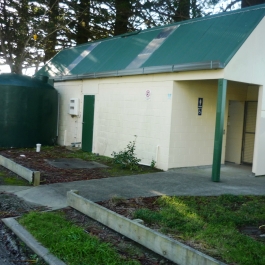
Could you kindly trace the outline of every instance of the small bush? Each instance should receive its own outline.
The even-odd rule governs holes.
[[[124,151],[117,152],[119,153],[114,152],[111,154],[113,157],[113,163],[120,165],[121,168],[127,168],[131,170],[138,170],[139,168],[139,163],[141,160],[142,159],[138,159],[135,154],[135,146],[136,138],[134,141],[130,142],[124,150]]]

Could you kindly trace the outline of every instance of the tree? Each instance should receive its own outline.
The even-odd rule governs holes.
[[[132,9],[132,5],[130,0],[115,0],[114,3],[116,13],[114,25],[114,35],[119,35],[128,32],[129,20],[130,18],[133,14]]]
[[[48,16],[47,22],[45,22],[45,26],[44,27],[49,34],[47,35],[44,46],[45,54],[44,58],[44,62],[46,62],[51,58],[57,53],[56,48],[57,43],[58,45],[57,36],[58,32],[59,12],[59,1],[57,0],[55,1],[48,1],[47,5],[48,9],[48,13],[47,18]]]
[[[265,0],[242,0],[241,3],[241,8],[247,7],[255,5],[264,4],[265,2]]]
[[[40,0],[36,1],[32,0],[1,0],[0,5],[0,62],[8,64],[14,73],[21,73],[23,68],[33,66],[37,69],[41,63],[46,62],[50,59],[61,49],[83,43],[121,34],[140,29],[163,25],[196,17],[207,15],[209,11],[204,11],[205,6],[209,10],[209,6],[214,5],[218,0],[118,0],[104,0],[100,1],[86,0]],[[265,0],[254,0],[257,1],[265,1]]]
[[[0,55],[10,67],[12,72],[17,73],[22,73],[22,67],[27,65],[25,58],[31,55],[30,53],[29,46],[33,46],[33,20],[34,14],[29,7],[27,0],[19,0],[21,1],[14,0],[12,1],[4,0],[1,2],[0,9],[1,13],[0,18],[0,38],[1,46]]]

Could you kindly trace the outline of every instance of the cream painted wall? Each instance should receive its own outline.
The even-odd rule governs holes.
[[[213,155],[215,124],[216,112],[217,90],[217,80],[206,80],[202,81],[176,81],[174,85],[172,103],[172,116],[170,141],[169,168],[208,165],[212,165]],[[240,101],[253,100],[257,94],[257,87],[249,87],[246,84],[234,82],[228,82],[226,106],[224,126],[225,133],[223,139],[222,164],[225,160],[227,123],[229,100],[235,100]],[[203,98],[203,106],[202,115],[198,117],[198,98]],[[240,150],[238,154],[240,155]]]
[[[257,175],[265,175],[265,165],[264,161],[265,153],[265,97],[264,89],[265,85],[265,39],[265,18],[260,22],[260,23],[245,42],[226,67],[224,71],[224,78],[241,82],[245,82],[251,84],[256,84],[260,86],[258,105],[257,121],[256,130],[255,141],[254,158],[252,171]]]
[[[210,165],[212,162],[214,136],[215,120],[216,112],[215,114],[217,91],[217,81],[211,80],[213,81],[185,81],[175,82],[174,86],[172,104],[172,119],[170,143],[169,168],[205,165]],[[198,98],[203,98],[203,102],[202,115],[198,117]]]
[[[113,151],[120,151],[124,149],[130,141],[135,139],[134,135],[137,135],[136,144],[136,150],[137,156],[141,159],[143,164],[150,165],[151,161],[156,159],[157,146],[159,146],[158,154],[157,167],[166,170],[168,166],[169,144],[171,113],[171,97],[169,96],[172,92],[173,85],[172,81],[155,82],[128,82],[130,80],[123,80],[127,82],[112,83],[103,83],[99,84],[99,92],[96,99],[97,109],[95,118],[96,124],[94,131],[95,138],[94,145],[95,151],[103,155],[110,156]],[[146,98],[146,90],[151,90],[151,95],[149,99]]]
[[[95,109],[93,139],[93,152],[103,155],[110,156],[113,151],[117,152],[123,150],[129,142],[135,139],[134,135],[137,135],[136,144],[136,148],[137,156],[141,159],[143,164],[150,165],[151,161],[157,158],[157,162],[156,166],[164,170],[168,169],[169,142],[171,115],[171,97],[173,86],[172,78],[152,75],[132,77],[108,78],[92,80],[87,80],[75,82],[65,82],[55,83],[55,86],[61,96],[59,131],[59,145],[65,144],[69,146],[71,142],[80,142],[82,139],[82,123],[83,101],[84,95],[95,95]],[[69,101],[71,97],[78,97],[80,100],[80,116],[72,118],[68,113]],[[146,90],[151,90],[151,96],[148,100],[146,96]],[[67,131],[66,140],[65,137],[65,131]]]
[[[59,128],[58,145],[69,145],[74,142],[81,142],[82,124],[82,109],[83,99],[81,95],[82,93],[82,81],[70,81],[72,82],[67,82],[55,83],[55,87],[59,94]],[[70,98],[79,98],[79,116],[72,116],[68,114]]]

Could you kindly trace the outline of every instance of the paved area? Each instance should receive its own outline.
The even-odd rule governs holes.
[[[93,201],[106,200],[114,196],[120,196],[125,198],[129,198],[142,196],[171,195],[200,195],[205,196],[226,194],[245,195],[265,195],[265,177],[254,177],[251,171],[251,167],[242,165],[227,164],[221,167],[221,182],[211,182],[211,167],[204,167],[182,168],[151,174],[108,178],[83,181],[78,181],[66,183],[59,183],[34,187],[24,187],[0,186],[0,191],[5,191],[13,193],[27,201],[36,203],[56,209],[67,206],[66,199],[66,193],[70,190],[79,190],[80,195]]]
[[[62,158],[58,159],[54,159],[46,160],[49,164],[55,167],[65,169],[73,169],[80,168],[78,169],[85,168],[91,169],[96,168],[105,168],[108,166],[92,161],[85,161],[81,159],[75,158]]]

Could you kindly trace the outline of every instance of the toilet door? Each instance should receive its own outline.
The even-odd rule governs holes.
[[[253,162],[254,147],[255,135],[256,126],[257,106],[257,101],[247,101],[245,107],[245,119],[243,137],[242,159],[242,162],[245,163],[252,164]]]

